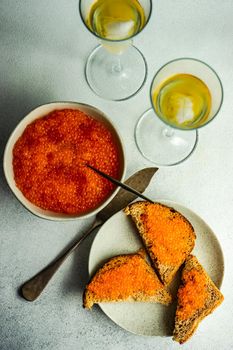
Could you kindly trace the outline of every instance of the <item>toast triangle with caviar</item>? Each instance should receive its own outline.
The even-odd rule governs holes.
[[[195,256],[191,255],[187,258],[181,275],[182,283],[178,290],[178,304],[175,319],[175,325],[173,335],[173,339],[181,344],[185,342],[193,335],[201,320],[211,313],[212,313],[215,308],[221,304],[224,298],[222,294],[210,278]]]
[[[131,204],[124,209],[125,214],[130,216],[136,225],[139,234],[149,255],[154,266],[158,273],[161,280],[164,284],[170,283],[179,268],[194,248],[196,235],[190,222],[181,214],[172,208],[159,203],[152,203],[145,201],[139,201]]]
[[[83,306],[90,310],[95,303],[112,302],[133,301],[159,303],[167,305],[171,303],[172,297],[161,282],[153,269],[146,260],[146,253],[143,248],[134,254],[120,255],[112,258],[105,263],[95,274],[88,285],[86,287],[83,297]]]

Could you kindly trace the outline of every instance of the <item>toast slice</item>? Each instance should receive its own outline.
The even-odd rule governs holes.
[[[174,209],[158,203],[151,203],[144,201],[139,201],[127,206],[124,210],[125,214],[130,216],[136,225],[140,236],[155,268],[158,272],[162,282],[166,284],[171,282],[175,274],[192,250],[195,244],[195,240],[196,236],[193,228],[190,222],[181,214]]]
[[[222,303],[224,297],[212,281],[195,256],[191,255],[186,260],[182,273],[182,284],[179,288],[178,293],[178,303],[175,320],[175,326],[172,339],[182,344],[187,341],[194,333],[200,321],[208,315],[218,306]]]
[[[99,269],[85,289],[83,299],[83,306],[88,309],[92,308],[93,304],[104,302],[110,302],[133,301],[160,303],[167,305],[172,301],[172,297],[166,290],[158,278],[152,267],[147,263],[145,250],[141,249],[137,254],[120,255],[112,258]]]

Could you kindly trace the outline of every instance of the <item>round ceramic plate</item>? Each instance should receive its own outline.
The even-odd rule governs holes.
[[[175,302],[170,306],[166,306],[154,303],[146,303],[134,302],[130,303],[124,302],[119,303],[101,303],[99,305],[106,315],[112,319],[116,324],[129,331],[136,334],[150,336],[171,336],[174,324],[175,306]],[[110,218],[100,229],[92,245],[89,258],[89,270],[90,276],[108,259],[114,256],[121,254],[133,253],[143,246],[136,233],[136,229],[131,220],[121,211]],[[224,262],[222,250],[218,240],[211,229],[199,216],[189,209],[179,204],[173,202],[160,200],[159,202],[172,207],[183,214],[192,224],[195,230],[197,238],[193,253],[199,260],[217,287],[221,286],[224,270]],[[171,290],[175,294],[177,290],[179,282],[179,276],[177,276]]]

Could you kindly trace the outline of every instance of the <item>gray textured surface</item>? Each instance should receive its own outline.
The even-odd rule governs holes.
[[[106,112],[119,128],[126,146],[128,164],[127,175],[138,169],[151,164],[142,158],[134,143],[134,126],[141,113],[149,107],[149,87],[154,72],[164,63],[174,58],[184,56],[199,58],[207,62],[217,70],[223,82],[225,97],[221,112],[211,124],[201,130],[199,144],[191,158],[179,166],[159,169],[147,192],[150,196],[177,201],[193,209],[212,227],[219,239],[224,250],[226,269],[222,290],[225,296],[225,302],[214,314],[203,321],[194,337],[181,349],[218,349],[227,350],[233,348],[232,330],[233,300],[232,294],[233,286],[232,272],[233,268],[232,250],[233,168],[232,156],[233,142],[233,125],[232,121],[233,103],[232,93],[233,83],[233,20],[233,0],[202,0],[156,1],[150,24],[135,40],[135,44],[143,51],[149,65],[149,76],[146,84],[139,94],[126,102],[118,103],[104,101],[93,94],[85,83],[83,70],[85,61],[91,49],[96,45],[96,41],[80,22],[77,0],[24,0],[0,0],[0,151],[1,161],[6,140],[16,124],[27,112],[40,104],[55,100],[73,100],[92,104]],[[82,309],[82,291],[87,280],[87,263],[92,237],[70,258],[57,274],[39,300],[30,304],[17,295],[17,287],[51,260],[71,241],[87,228],[92,220],[64,223],[47,222],[28,213],[13,196],[7,187],[1,168],[0,173],[0,350],[75,349],[97,350],[103,348],[113,350],[130,349],[178,349],[179,345],[172,343],[171,338],[150,338],[135,336],[121,329],[106,317],[97,307],[90,313]]]

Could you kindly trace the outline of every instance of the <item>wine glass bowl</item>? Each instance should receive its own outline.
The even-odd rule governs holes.
[[[93,34],[98,38],[111,42],[120,42],[125,41],[131,39],[144,29],[148,22],[150,18],[152,10],[152,1],[142,0],[124,0],[120,1],[108,0],[103,1],[95,0],[79,1],[79,8],[82,21],[89,31]],[[101,12],[107,11],[107,7],[109,2],[113,3],[112,10],[110,6],[112,17],[112,23],[106,22],[109,24],[110,32],[106,31],[107,26],[105,22],[104,17]],[[133,26],[129,24],[127,18],[127,14],[121,13],[121,20],[119,20],[119,16],[116,15],[114,20],[114,9],[119,11],[118,2],[122,2],[124,8],[129,14],[129,18],[131,15],[131,21],[134,25]],[[98,3],[100,3],[100,7],[104,8],[98,10]],[[113,6],[115,1],[115,7]]]
[[[155,113],[162,121],[174,128],[185,130],[198,129],[209,123],[217,114],[221,107],[223,98],[223,90],[221,81],[216,72],[207,64],[199,60],[191,58],[184,58],[180,59],[177,59],[167,63],[157,72],[152,82],[150,91],[151,103]],[[188,99],[189,105],[194,104],[189,107],[194,109],[195,97],[198,97],[198,104],[209,104],[207,114],[200,109],[200,113],[192,117],[186,122],[173,121],[160,110],[156,108],[155,93],[157,98],[157,100],[162,89],[166,87],[166,82],[173,80],[174,85],[175,85],[175,79],[182,75],[188,81],[182,84],[187,84],[186,93],[179,97],[182,104],[184,98]],[[171,92],[170,99],[174,97],[175,89],[179,89],[179,86],[175,86]],[[190,114],[190,108],[187,108],[187,113]],[[209,95],[209,101],[207,102],[202,100],[208,100],[208,93]],[[192,101],[192,97],[194,97],[194,101]]]
[[[85,74],[87,82],[92,90],[99,96],[109,100],[119,101],[128,99],[137,93],[145,83],[147,75],[147,64],[143,55],[136,47],[132,45],[132,39],[144,29],[150,19],[152,8],[152,0],[80,0],[79,4],[80,14],[83,22],[88,30],[100,40],[100,45],[95,48],[90,54],[86,63]]]
[[[208,65],[200,60],[189,58],[181,58],[169,62],[162,66],[155,75],[151,85],[150,94],[152,109],[148,110],[139,120],[135,130],[135,136],[137,145],[143,156],[159,166],[166,166],[178,164],[188,158],[196,148],[198,137],[197,129],[206,125],[215,118],[221,107],[223,99],[223,90],[221,81],[216,72]]]

